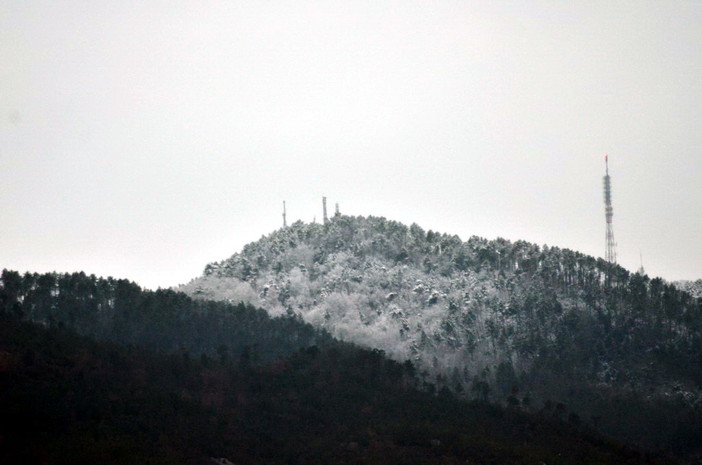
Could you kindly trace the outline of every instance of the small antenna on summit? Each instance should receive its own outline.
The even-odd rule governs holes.
[[[644,274],[645,276],[645,270],[643,265],[642,254],[641,249],[640,252],[640,267],[638,271],[639,274],[643,276]]]
[[[328,222],[327,209],[326,202],[327,198],[324,196],[322,197],[323,203],[323,224],[327,224]]]
[[[287,227],[286,212],[286,203],[287,202],[283,201],[283,211],[282,215],[283,219],[283,227],[285,228]]]

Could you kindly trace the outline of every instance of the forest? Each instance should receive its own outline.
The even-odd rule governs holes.
[[[271,319],[264,310],[243,304],[196,300],[182,293],[164,289],[154,291],[144,290],[134,283],[124,279],[100,278],[82,273],[61,274],[57,273],[26,273],[22,275],[13,271],[3,270],[0,291],[0,312],[50,328],[67,328],[79,334],[103,340],[142,346],[165,353],[179,352],[189,356],[216,359],[236,357],[245,352],[256,360],[271,361],[304,347],[329,341],[331,337],[294,317],[284,316]]]
[[[269,317],[246,306],[197,303],[174,291],[143,291],[132,283],[98,279],[80,274],[19,274],[4,270],[0,290],[0,432],[0,463],[25,464],[190,464],[223,463],[250,464],[545,464],[673,464],[673,458],[641,451],[610,440],[572,418],[562,418],[558,407],[531,414],[516,405],[506,409],[484,401],[463,401],[448,389],[422,382],[413,363],[392,361],[379,349],[366,349],[331,339],[295,319]],[[192,337],[181,345],[173,343],[190,323],[195,330],[213,334],[214,341]],[[224,323],[228,330],[242,324],[227,340],[216,334]],[[50,289],[43,302],[35,292],[43,287]],[[217,347],[241,347],[239,353]],[[142,330],[127,337],[128,327],[135,331]],[[139,320],[127,325],[126,318]]]

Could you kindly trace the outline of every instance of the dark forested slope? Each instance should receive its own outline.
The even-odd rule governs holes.
[[[193,358],[184,353],[158,354],[145,348],[95,341],[63,329],[40,326],[4,314],[0,322],[0,463],[22,464],[212,464],[212,458],[227,458],[219,463],[284,465],[305,464],[545,464],[657,464],[670,463],[604,440],[573,423],[567,424],[549,415],[529,415],[514,409],[504,410],[481,403],[455,400],[446,390],[437,394],[416,390],[413,366],[388,360],[378,351],[358,349],[346,344],[308,347],[273,363],[255,364],[245,357],[234,363],[225,359]]]
[[[272,319],[265,311],[243,304],[196,300],[182,293],[170,290],[144,291],[137,285],[124,279],[98,278],[80,273],[65,274],[51,273],[42,274],[28,273],[22,275],[14,271],[4,270],[0,280],[0,313],[40,324],[47,327],[69,328],[79,333],[100,339],[141,346],[168,353],[176,351],[199,357],[220,358],[240,357],[243,353],[257,360],[271,361],[305,347],[321,344],[331,340],[330,336],[295,317],[283,316]]]

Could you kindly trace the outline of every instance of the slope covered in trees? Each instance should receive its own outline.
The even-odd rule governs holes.
[[[699,279],[695,281],[678,281],[674,282],[675,286],[679,288],[679,289],[688,293],[692,296],[696,298],[702,298],[702,279]]]
[[[342,339],[384,351],[395,360],[413,359],[425,380],[463,396],[492,401],[531,410],[546,410],[590,425],[626,441],[658,450],[691,453],[702,446],[702,319],[700,299],[659,278],[652,279],[571,250],[503,240],[469,239],[426,231],[417,225],[407,226],[383,218],[336,216],[327,225],[297,223],[264,237],[228,259],[208,265],[203,276],[180,288],[194,297],[250,302],[275,315],[296,316]]]
[[[455,400],[446,390],[437,395],[417,390],[412,365],[389,361],[379,351],[359,349],[347,344],[308,347],[271,363],[255,364],[245,358],[236,361],[192,358],[182,353],[158,353],[143,347],[95,341],[67,330],[20,321],[16,314],[0,317],[0,463],[25,464],[192,464],[221,463],[282,465],[307,464],[536,464],[662,464],[671,462],[640,453],[601,438],[576,425],[563,423],[550,415],[534,416],[513,409],[504,410],[481,403]]]
[[[271,361],[305,347],[317,344],[323,344],[331,339],[329,335],[294,317],[283,316],[272,319],[265,311],[243,304],[195,300],[182,293],[169,290],[148,291],[127,280],[88,276],[83,273],[62,274],[54,273],[39,274],[33,273],[22,274],[4,269],[0,278],[0,313],[48,327],[69,328],[79,333],[100,339],[147,347],[167,353],[177,351],[191,356],[218,359],[244,356],[263,361]]]

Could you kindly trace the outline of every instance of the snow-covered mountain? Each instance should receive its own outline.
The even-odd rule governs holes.
[[[179,288],[188,294],[205,299],[244,301],[261,307],[273,314],[292,313],[343,340],[382,350],[397,360],[413,359],[427,381],[465,395],[536,408],[560,405],[593,419],[612,416],[610,401],[601,400],[608,395],[629,396],[637,402],[682,402],[688,409],[702,405],[702,337],[701,300],[660,279],[631,273],[622,268],[578,252],[519,241],[491,240],[475,237],[462,241],[459,237],[427,231],[415,224],[409,227],[383,218],[336,216],[326,224],[297,223],[270,234],[223,261],[207,265],[202,276]]]

